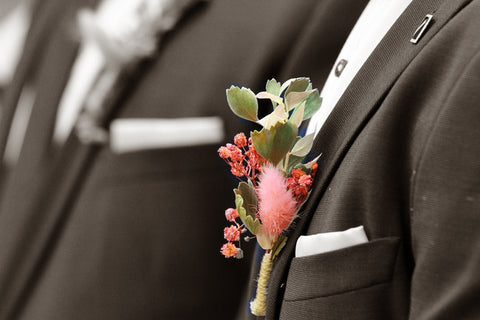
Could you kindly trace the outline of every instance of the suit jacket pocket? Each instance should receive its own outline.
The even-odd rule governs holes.
[[[197,146],[161,149],[150,149],[119,154],[111,152],[110,148],[104,148],[100,154],[96,165],[102,167],[97,170],[100,179],[110,181],[116,185],[119,183],[130,183],[134,180],[157,180],[161,177],[164,180],[173,177],[187,176],[191,177],[197,174],[205,174],[228,178],[223,160],[219,158],[217,152],[218,146],[214,145],[206,145],[202,146]]]
[[[284,299],[288,301],[303,300],[334,295],[364,288],[387,282],[392,279],[395,262],[399,247],[400,239],[392,237],[373,240],[367,243],[325,253],[293,259],[290,267]]]
[[[167,119],[154,119],[150,118],[142,119],[117,119],[113,120],[110,126],[110,146],[113,152],[118,153],[125,153],[134,152],[151,149],[163,149],[204,145],[218,144],[224,140],[224,126],[222,118],[216,116],[214,117],[198,117]]]

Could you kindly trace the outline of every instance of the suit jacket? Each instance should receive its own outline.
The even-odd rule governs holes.
[[[459,0],[453,1],[432,0],[422,1],[414,0],[389,31],[350,84],[315,140],[313,153],[323,155],[313,190],[285,247],[275,263],[268,286],[266,319],[479,319],[480,311],[477,301],[480,291],[480,206],[479,153],[480,128],[475,124],[480,115],[480,44],[479,27],[480,1]],[[294,257],[296,240],[300,235],[344,230],[364,224],[370,242],[309,257]],[[292,56],[291,68],[306,68],[315,82],[317,72],[314,62],[307,59],[315,53],[309,49]],[[433,21],[416,45],[409,41],[427,14],[433,14]]]
[[[75,14],[80,7],[93,6],[95,1],[48,1],[31,33],[14,85],[10,89],[8,114],[12,115],[16,99],[24,83],[30,81],[36,85],[37,94],[20,159],[5,183],[0,205],[0,319],[229,319],[234,312],[248,272],[248,261],[227,261],[218,253],[223,241],[221,232],[226,223],[222,212],[231,205],[233,181],[229,180],[225,167],[216,154],[217,145],[182,148],[156,149],[120,154],[113,153],[107,145],[83,145],[73,133],[60,149],[50,145],[57,106],[78,49],[73,33]],[[222,0],[201,4],[186,14],[175,30],[166,35],[156,56],[141,64],[136,72],[114,89],[106,104],[107,116],[102,124],[106,127],[115,118],[163,118],[221,116],[224,120],[226,136],[230,138],[245,125],[234,118],[227,106],[224,91],[230,84],[240,84],[259,91],[267,79],[276,76],[310,17],[314,0],[293,4],[289,1],[231,1]],[[331,46],[337,50],[325,50],[324,59],[327,73],[342,42],[322,43],[325,48]],[[6,138],[4,131],[0,136],[3,149]]]

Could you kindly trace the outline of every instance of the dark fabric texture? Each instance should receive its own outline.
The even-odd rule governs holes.
[[[479,1],[418,1],[414,0],[390,30],[351,83],[315,140],[314,153],[323,155],[311,196],[306,204],[286,246],[274,265],[268,288],[266,319],[480,319],[480,308],[476,300],[480,292],[480,237],[477,231],[480,225],[479,141],[480,128],[475,124],[480,115],[479,103],[480,74]],[[363,224],[368,237],[374,243],[386,238],[399,238],[400,247],[393,246],[386,252],[375,254],[377,262],[367,274],[362,264],[353,266],[361,255],[366,260],[371,253],[362,245],[350,248],[352,256],[347,260],[342,252],[322,254],[308,259],[294,259],[294,247],[299,235],[343,230]],[[433,14],[433,22],[416,46],[409,41],[426,14]],[[384,272],[392,276],[384,282],[375,278]],[[303,55],[308,57],[310,52],[297,52],[300,65]],[[317,71],[312,63],[310,76],[314,79]],[[397,252],[395,263],[385,264]],[[316,283],[326,287],[317,289]]]
[[[232,188],[236,182],[230,178],[228,170],[216,153],[218,145],[142,151],[118,155],[111,152],[107,146],[82,145],[73,134],[59,150],[48,144],[52,133],[56,108],[78,48],[75,36],[75,14],[78,8],[94,4],[81,1],[48,1],[52,9],[44,8],[29,41],[15,85],[10,88],[9,110],[13,113],[16,100],[23,84],[34,78],[38,92],[25,143],[17,166],[12,169],[1,196],[0,209],[0,319],[59,319],[228,319],[234,316],[249,267],[248,257],[242,261],[224,259],[218,252],[224,241],[222,231],[227,224],[222,212],[233,204]],[[266,79],[278,76],[284,61],[292,49],[311,14],[312,0],[294,4],[289,1],[238,1],[222,0],[199,4],[185,15],[174,30],[165,35],[155,57],[144,62],[117,87],[107,101],[105,127],[115,118],[163,118],[221,116],[225,123],[226,139],[231,140],[236,132],[251,128],[232,114],[226,103],[225,89],[232,84],[247,86],[256,91],[263,90]]]

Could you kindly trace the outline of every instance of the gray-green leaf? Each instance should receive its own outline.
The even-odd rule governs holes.
[[[291,92],[286,95],[285,100],[286,105],[288,110],[290,111],[310,96],[315,90],[309,90],[311,91],[297,92]]]
[[[239,194],[242,196],[243,200],[243,205],[246,210],[246,214],[253,217],[254,219],[256,216],[257,209],[257,205],[258,201],[257,198],[253,185],[247,183],[242,181],[243,182],[240,182],[237,189],[234,189],[235,194]]]
[[[290,150],[294,143],[298,132],[297,126],[290,121],[286,121],[285,123],[278,122],[269,129],[264,128],[260,131],[253,131],[251,134],[252,141],[258,153],[264,158],[276,165],[278,163],[283,159]]]
[[[285,83],[283,84],[281,89],[282,91],[286,89],[285,93],[285,97],[291,92],[302,92],[308,89],[308,88],[310,84],[310,79],[305,77],[299,77],[301,78],[297,78],[291,79]],[[283,87],[288,83],[287,88]]]
[[[254,121],[258,121],[258,103],[255,94],[249,89],[244,87],[240,88],[232,85],[226,92],[228,104],[232,111],[238,116],[247,120]]]
[[[315,89],[308,97],[306,100],[306,103],[304,115],[304,120],[311,118],[319,109],[321,105],[322,101],[322,98],[320,97],[317,89]]]
[[[296,107],[292,114],[290,118],[290,121],[296,125],[298,127],[300,127],[301,123],[303,122],[305,109],[306,102],[303,102],[303,103]]]
[[[280,92],[281,84],[278,82],[274,78],[272,79],[267,81],[266,86],[266,91],[274,95],[279,96],[280,94]]]
[[[313,145],[314,138],[314,134],[312,133],[308,135],[307,135],[296,142],[296,143],[290,153],[293,155],[300,157],[305,157],[310,151]]]
[[[236,193],[235,196],[235,200],[237,211],[241,220],[250,232],[255,235],[257,233],[260,226],[260,222],[257,218],[250,216],[252,215],[247,215],[244,203],[244,201],[241,195]]]

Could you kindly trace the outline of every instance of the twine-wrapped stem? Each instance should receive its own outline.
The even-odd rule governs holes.
[[[264,316],[266,311],[266,288],[269,277],[272,269],[273,263],[270,252],[266,252],[262,259],[258,281],[257,286],[255,299],[251,302],[250,307],[252,314],[258,316]]]

